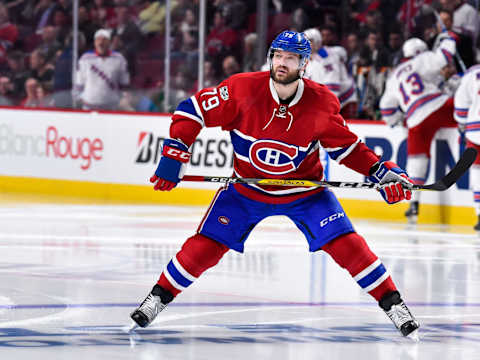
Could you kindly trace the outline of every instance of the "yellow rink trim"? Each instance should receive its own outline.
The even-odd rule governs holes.
[[[153,191],[151,186],[97,183],[93,182],[20,177],[6,177],[0,176],[0,203],[36,202],[47,203],[92,204],[145,204],[168,205],[195,205],[208,206],[215,192],[214,190],[192,189],[179,188],[168,192]],[[339,199],[349,217],[359,219],[372,219],[405,222],[404,212],[408,208],[408,203],[389,205],[382,201],[347,199]],[[471,207],[421,204],[420,209],[419,223],[430,224],[471,225],[476,223],[475,211]]]
[[[150,204],[197,205],[205,205],[210,203],[215,191],[198,189],[175,189],[169,192],[153,191],[152,186],[101,183],[95,182],[19,177],[6,177],[0,176],[0,202],[13,202],[17,201],[28,202],[83,204]]]

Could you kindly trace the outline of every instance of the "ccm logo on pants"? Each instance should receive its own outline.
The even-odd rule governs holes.
[[[325,218],[320,221],[320,227],[323,227],[327,225],[328,223],[340,218],[345,217],[345,213],[344,212],[340,212],[331,215]]]

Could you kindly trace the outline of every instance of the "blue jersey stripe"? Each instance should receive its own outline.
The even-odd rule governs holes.
[[[360,280],[359,279],[358,283],[362,288],[366,288],[380,278],[386,271],[386,270],[383,264],[380,264],[380,265],[367,275]]]
[[[179,104],[176,109],[176,110],[185,112],[190,114],[194,116],[199,118],[200,121],[202,119],[202,115],[197,113],[193,104],[192,100],[189,98],[179,103]]]
[[[191,281],[186,278],[177,270],[172,261],[170,261],[167,266],[167,270],[175,281],[179,284],[184,287],[187,287],[192,284],[192,281]]]
[[[230,134],[233,147],[235,152],[240,155],[245,157],[249,157],[249,150],[252,143],[252,141],[243,138],[237,134],[233,131],[230,131]]]
[[[333,160],[335,160],[344,153],[350,148],[350,146],[334,151],[329,151],[328,154]]]

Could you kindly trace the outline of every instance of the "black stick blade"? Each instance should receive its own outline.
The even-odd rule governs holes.
[[[466,149],[452,170],[441,179],[434,183],[429,185],[419,186],[420,189],[429,190],[442,191],[446,190],[456,183],[461,176],[466,172],[476,159],[477,154],[477,150],[473,148],[466,148]]]

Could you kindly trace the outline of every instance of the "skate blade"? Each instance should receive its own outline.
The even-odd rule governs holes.
[[[415,330],[411,332],[411,333],[407,335],[407,338],[411,339],[413,341],[418,343],[420,340],[419,336],[418,329]]]
[[[416,225],[418,222],[418,215],[411,215],[413,216],[408,216],[407,219],[408,224],[412,225]]]
[[[137,323],[133,321],[131,321],[131,324],[123,327],[122,330],[127,333],[131,333],[132,332],[137,328],[139,327]]]

